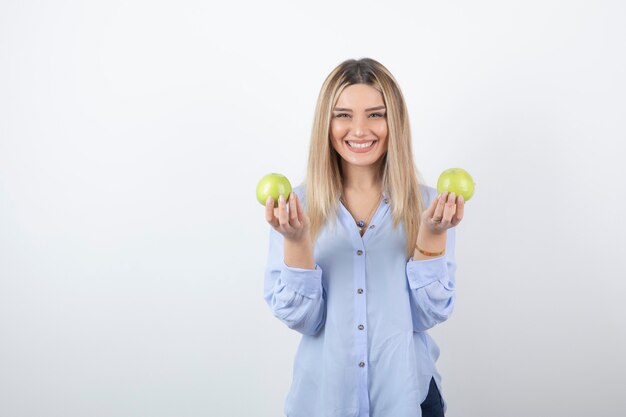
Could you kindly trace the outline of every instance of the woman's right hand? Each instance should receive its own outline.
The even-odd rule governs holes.
[[[284,198],[279,198],[278,208],[274,208],[274,202],[271,196],[267,199],[265,209],[266,207],[265,216],[267,221],[275,230],[283,235],[285,239],[295,243],[300,242],[305,242],[310,239],[309,230],[310,224],[309,219],[304,212],[299,199],[294,191],[289,198],[289,211],[287,208],[287,203]]]

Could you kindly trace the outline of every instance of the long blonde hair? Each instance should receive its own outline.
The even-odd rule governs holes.
[[[312,241],[315,242],[321,230],[327,221],[335,222],[339,206],[339,199],[343,192],[343,180],[341,170],[341,157],[332,146],[330,136],[330,124],[332,111],[342,91],[348,86],[355,84],[366,84],[381,92],[387,109],[388,139],[388,148],[380,165],[380,174],[383,189],[389,194],[394,229],[403,220],[407,239],[406,246],[407,259],[413,254],[424,206],[421,196],[418,179],[420,175],[413,160],[408,114],[402,93],[394,77],[381,63],[369,58],[363,58],[358,60],[350,59],[341,63],[328,75],[321,88],[316,106],[311,136],[306,177],[304,181],[306,188],[307,214],[310,219]]]

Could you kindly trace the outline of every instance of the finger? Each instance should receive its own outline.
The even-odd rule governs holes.
[[[273,201],[271,196],[268,196],[268,197],[265,204],[265,215],[266,221],[271,222],[273,218],[273,211],[272,213],[273,205]]]
[[[298,196],[296,195],[297,210],[298,218],[301,224],[306,225],[308,221],[308,219],[305,213],[300,200]]]
[[[302,221],[302,216],[303,212],[300,201],[297,195],[295,195],[295,203],[296,211],[299,221],[303,222]]]
[[[456,197],[454,192],[450,192],[448,196],[446,202],[444,206],[444,211],[442,220],[442,224],[447,226],[451,224],[452,217],[453,217],[456,211],[456,206],[455,201]]]
[[[441,193],[440,195],[437,199],[437,205],[434,213],[432,219],[437,222],[443,219],[445,204],[448,194],[447,190],[446,192]]]
[[[295,227],[299,225],[297,209],[296,197],[294,192],[291,192],[289,199],[289,214],[290,224]]]
[[[276,227],[279,225],[278,220],[275,215],[274,208],[274,202],[271,196],[269,196],[266,202],[265,209],[265,217],[267,222],[273,226]]]
[[[453,217],[452,222],[453,226],[455,226],[460,223],[463,217],[464,213],[464,199],[462,195],[459,195],[457,199],[456,210],[455,216]]]
[[[286,202],[284,196],[281,194],[279,198],[278,212],[278,216],[279,224],[284,227],[286,226],[290,228],[288,215],[286,207]]]

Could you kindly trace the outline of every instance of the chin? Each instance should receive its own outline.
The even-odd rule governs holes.
[[[342,158],[347,162],[353,165],[360,166],[369,166],[378,163],[383,155],[378,155],[376,156],[370,155],[366,158],[355,155],[347,155]]]

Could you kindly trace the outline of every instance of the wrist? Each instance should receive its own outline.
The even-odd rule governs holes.
[[[310,239],[304,238],[294,240],[292,239],[285,238],[284,240],[284,244],[287,245],[294,247],[311,247],[312,245]]]
[[[445,253],[447,233],[436,234],[424,229],[420,229],[416,243],[413,258],[417,260],[422,259],[431,259],[434,257],[441,256]]]
[[[285,239],[284,244],[284,261],[287,266],[306,269],[315,269],[315,262],[313,254],[313,244],[307,239],[295,241]]]

